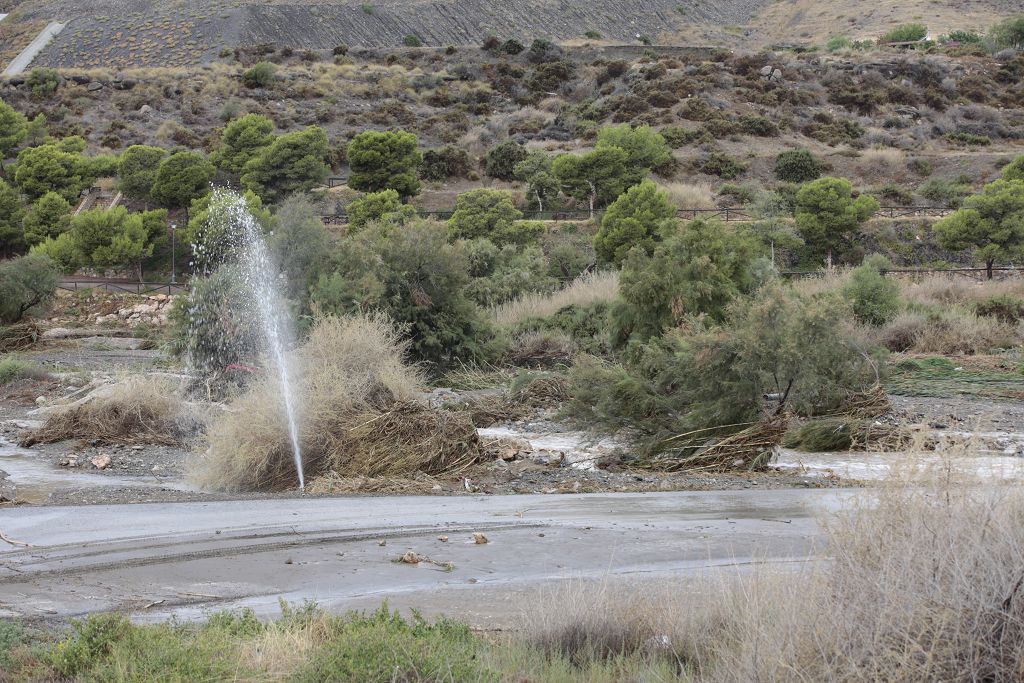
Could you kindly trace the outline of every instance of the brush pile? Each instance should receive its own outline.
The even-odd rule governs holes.
[[[669,440],[671,448],[650,459],[642,461],[645,468],[666,471],[711,471],[718,472],[743,470],[764,472],[786,432],[788,421],[785,416],[775,415],[753,424],[737,432],[721,437],[709,437],[710,430],[701,430],[676,436]]]
[[[197,429],[197,421],[188,415],[187,406],[178,394],[177,388],[171,381],[142,377],[134,377],[116,384],[100,387],[86,399],[52,411],[43,426],[25,436],[20,443],[25,447],[40,443],[51,443],[72,439],[80,439],[102,443],[178,445]]]
[[[10,353],[30,347],[40,338],[40,330],[33,322],[23,322],[5,326],[0,326],[0,354]]]
[[[569,399],[569,388],[568,381],[564,376],[551,373],[531,373],[521,373],[513,379],[507,392],[499,395],[489,396],[474,403],[472,410],[472,420],[477,427],[488,427],[497,423],[524,418],[540,410],[556,408]]]
[[[851,417],[830,417],[811,421],[795,427],[786,433],[783,443],[785,447],[807,452],[834,452],[864,450],[885,451],[895,451],[905,449],[911,444],[912,433],[904,427]]]
[[[408,478],[420,473],[439,475],[460,472],[480,458],[480,445],[469,415],[432,409],[423,400],[423,379],[417,369],[403,361],[408,346],[393,323],[382,315],[321,318],[297,355],[292,393],[299,406],[299,435],[304,473],[310,479],[332,472],[339,478],[380,477]],[[223,417],[213,420],[207,431],[207,450],[196,460],[193,476],[204,487],[231,491],[284,489],[296,486],[297,474],[280,387],[273,376],[266,377],[229,405]]]

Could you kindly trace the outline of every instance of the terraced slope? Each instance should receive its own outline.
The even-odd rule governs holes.
[[[65,32],[38,59],[37,64],[68,67],[113,67],[179,65],[214,58],[223,48],[272,42],[298,49],[329,49],[340,44],[367,47],[401,46],[409,36],[416,36],[424,45],[477,44],[488,34],[527,41],[539,37],[568,41],[596,33],[608,41],[638,43],[638,36],[665,39],[694,24],[718,25],[746,23],[757,11],[770,4],[771,0],[516,0],[493,2],[489,0],[386,0],[374,3],[328,2],[318,4],[255,3],[232,0],[151,3],[138,0],[37,0],[21,4],[17,21],[52,19],[71,22]]]

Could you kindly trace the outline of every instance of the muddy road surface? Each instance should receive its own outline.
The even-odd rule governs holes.
[[[292,602],[314,600],[333,611],[372,608],[387,600],[393,607],[417,607],[429,614],[445,613],[491,629],[518,620],[525,595],[542,587],[577,580],[621,581],[628,585],[651,580],[685,580],[711,570],[739,570],[758,563],[805,563],[822,539],[820,521],[858,493],[835,490],[746,491],[568,495],[558,496],[372,497],[45,507],[23,506],[3,510],[0,527],[7,541],[0,543],[0,614],[58,620],[97,611],[122,610],[139,619],[198,618],[215,609],[250,607],[261,616],[276,616],[279,598]],[[400,561],[414,552],[417,564]]]

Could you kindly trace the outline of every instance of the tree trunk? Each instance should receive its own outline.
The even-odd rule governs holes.
[[[596,199],[596,185],[592,182],[588,182],[591,190],[589,197],[589,207],[590,219],[594,219],[594,210]]]
[[[994,261],[989,259],[986,263],[986,279],[991,280],[993,279],[993,271]]]

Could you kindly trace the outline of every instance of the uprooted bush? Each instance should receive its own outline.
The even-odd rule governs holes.
[[[910,444],[910,433],[905,429],[897,426],[885,424],[872,420],[844,417],[831,417],[814,420],[798,425],[791,426],[783,439],[783,445],[787,448],[808,452],[829,452],[859,450],[897,450]]]
[[[694,319],[664,337],[644,344],[635,341],[627,348],[625,365],[583,357],[571,371],[571,414],[594,430],[614,433],[622,429],[631,434],[640,463],[665,468],[762,468],[767,465],[771,439],[780,439],[785,426],[779,424],[784,410],[801,415],[831,414],[872,392],[879,381],[880,352],[858,337],[847,305],[835,297],[804,297],[781,284],[765,286],[756,298],[733,303],[724,322],[713,327]],[[732,436],[746,429],[745,439],[731,441],[729,448],[711,448],[718,439]],[[775,402],[764,402],[765,394]]]
[[[22,445],[57,442],[70,439],[80,439],[105,443],[138,443],[172,445],[180,445],[198,431],[199,421],[182,395],[181,388],[173,380],[141,376],[135,376],[111,385],[102,385],[80,400],[65,407],[57,407],[50,413],[42,427],[28,434],[22,441]]]
[[[433,410],[421,402],[422,378],[418,369],[404,362],[410,344],[402,339],[402,330],[382,314],[319,318],[306,343],[297,351],[292,392],[299,406],[299,435],[306,478],[334,472],[342,476],[408,476],[418,472],[440,474],[459,470],[475,462],[479,455],[477,435],[467,415]],[[211,422],[207,431],[207,450],[194,462],[193,477],[205,487],[231,491],[287,488],[297,482],[287,421],[276,379],[267,376],[228,406],[225,413]]]

